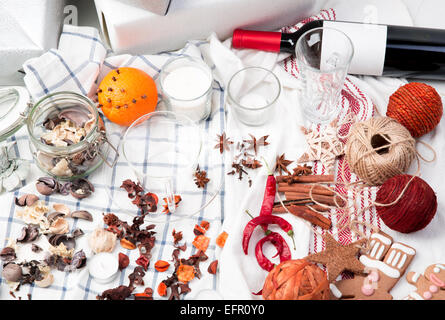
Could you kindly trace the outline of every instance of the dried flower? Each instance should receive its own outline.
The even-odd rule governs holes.
[[[137,266],[136,268],[135,266],[133,273],[130,274],[128,278],[130,279],[129,287],[133,287],[135,285],[139,285],[143,286],[144,284],[143,278],[145,275],[144,268],[141,266]]]
[[[113,233],[106,230],[102,228],[97,228],[92,232],[88,241],[90,247],[95,253],[106,252],[110,252],[114,249],[116,241],[116,235]]]
[[[129,258],[126,254],[122,253],[119,253],[118,257],[119,265],[119,270],[121,271],[126,268],[129,264]]]
[[[121,246],[126,249],[131,250],[137,249],[136,248],[136,244],[127,239],[123,238],[120,241]]]
[[[135,300],[153,300],[153,290],[151,288],[147,287],[142,293],[137,293],[133,294]]]
[[[144,193],[144,190],[140,183],[136,183],[130,180],[131,179],[127,179],[122,182],[121,188],[123,188],[127,191],[129,199],[133,199],[132,202],[134,204],[140,209],[143,215],[149,212],[155,212],[157,209],[158,197],[153,193],[147,192],[149,193]]]
[[[128,286],[122,285],[118,287],[117,288],[105,290],[102,294],[97,296],[96,299],[101,300],[124,300],[129,297],[130,297],[132,293],[132,289]]]
[[[217,270],[218,262],[218,260],[216,260],[211,263],[210,264],[208,268],[208,272],[211,274],[216,274]]]
[[[163,272],[167,271],[170,265],[171,264],[166,261],[162,260],[158,260],[155,264],[155,269],[159,272]]]
[[[167,294],[167,287],[165,283],[164,282],[160,282],[158,286],[157,291],[160,296],[166,296]]]
[[[177,232],[175,231],[177,230],[173,229],[172,234],[172,235],[174,239],[174,244],[176,244],[180,241],[182,240],[183,236],[182,232],[181,231]]]
[[[176,273],[179,281],[184,282],[182,283],[187,283],[192,280],[195,276],[195,270],[193,266],[189,265],[179,264],[181,265],[177,268]]]

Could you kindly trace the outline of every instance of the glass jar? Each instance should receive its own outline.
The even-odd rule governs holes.
[[[26,120],[30,149],[37,166],[49,175],[61,180],[70,180],[88,175],[100,166],[104,161],[111,166],[106,160],[110,147],[117,153],[117,150],[107,141],[105,127],[95,105],[88,97],[72,92],[58,92],[44,97],[33,106]]]

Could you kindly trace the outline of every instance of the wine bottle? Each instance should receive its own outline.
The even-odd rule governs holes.
[[[267,51],[294,53],[297,41],[307,31],[321,27],[333,28],[344,32],[352,41],[354,48],[354,55],[348,72],[351,74],[400,77],[424,79],[445,80],[445,30],[437,29],[387,25],[321,20],[315,20],[304,25],[297,32],[289,33],[255,31],[238,29],[233,32],[232,48],[248,48]]]

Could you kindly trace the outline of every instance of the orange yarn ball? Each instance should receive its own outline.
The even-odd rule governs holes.
[[[288,260],[281,263],[273,268],[268,275],[263,286],[262,295],[265,300],[330,300],[330,294],[329,283],[325,272],[317,266],[303,259],[297,260]]]
[[[407,128],[413,137],[419,137],[433,130],[440,121],[443,111],[443,104],[440,96],[434,88],[426,84],[422,83],[412,82],[401,87],[394,93],[390,97],[386,115],[396,120]]]

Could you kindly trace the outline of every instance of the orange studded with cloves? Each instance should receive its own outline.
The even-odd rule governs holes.
[[[98,101],[98,105],[102,110],[103,114],[112,122],[125,126],[129,126],[140,117],[148,113],[155,111],[158,100],[158,94],[156,85],[152,77],[140,69],[128,67],[122,67],[111,71],[102,79],[97,91]]]

